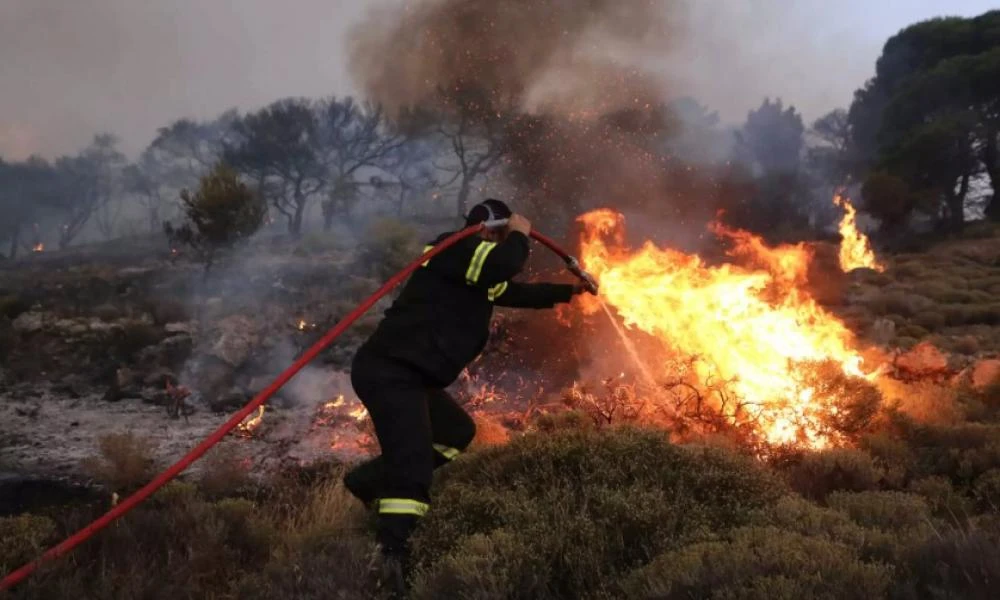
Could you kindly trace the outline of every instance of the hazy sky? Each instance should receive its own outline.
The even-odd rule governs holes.
[[[345,95],[355,91],[346,69],[345,33],[373,0],[0,0],[0,155],[18,159],[35,152],[47,156],[78,150],[99,130],[119,134],[127,151],[134,154],[152,139],[156,128],[182,116],[208,118],[230,107],[252,109],[283,96]],[[941,14],[975,15],[1000,5],[992,0],[696,0],[691,16],[690,33],[662,67],[673,93],[694,95],[735,122],[766,96],[779,96],[798,107],[810,120],[835,107],[848,105],[853,91],[871,75],[884,40],[907,24]]]

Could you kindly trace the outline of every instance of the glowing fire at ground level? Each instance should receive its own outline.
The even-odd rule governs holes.
[[[730,245],[731,264],[709,265],[699,257],[646,243],[636,251],[624,245],[624,217],[608,209],[588,213],[579,219],[586,227],[581,256],[586,268],[599,277],[603,301],[615,309],[630,330],[638,330],[654,341],[656,357],[644,356],[655,378],[692,389],[699,407],[711,409],[735,426],[750,430],[768,444],[792,444],[817,448],[836,442],[838,433],[827,424],[846,408],[839,393],[817,381],[816,370],[833,368],[847,378],[874,379],[876,370],[865,365],[853,335],[843,323],[820,306],[803,287],[812,255],[805,245],[770,247],[753,235],[713,224],[713,231]],[[584,311],[591,315],[601,309],[597,300],[585,300]],[[686,408],[675,404],[671,410],[682,411]]]

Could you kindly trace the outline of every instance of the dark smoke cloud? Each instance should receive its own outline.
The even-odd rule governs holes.
[[[672,44],[685,34],[675,23],[683,23],[683,3],[666,0],[517,0],[502,2],[483,0],[432,0],[407,4],[404,12],[375,12],[354,32],[351,71],[367,95],[394,110],[418,105],[453,119],[463,118],[485,126],[502,127],[508,147],[507,174],[518,189],[519,201],[533,205],[533,214],[560,218],[597,205],[657,207],[678,214],[683,210],[666,199],[673,177],[672,166],[655,145],[670,133],[671,119],[661,107],[670,94],[670,83],[648,65],[670,56]]]

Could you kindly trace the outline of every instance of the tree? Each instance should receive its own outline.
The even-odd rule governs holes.
[[[759,108],[748,113],[747,119],[741,130],[736,134],[737,142],[737,155],[749,164],[757,174],[794,173],[798,171],[801,163],[805,128],[800,114],[790,105],[786,110],[780,98],[773,101],[766,99]]]
[[[914,209],[916,201],[916,197],[903,179],[884,171],[877,171],[869,174],[862,187],[862,195],[867,211],[881,221],[881,226],[884,231],[895,229],[903,225]]]
[[[285,99],[274,103],[233,123],[236,136],[235,144],[227,144],[224,154],[226,162],[256,181],[259,194],[268,198],[276,210],[286,218],[290,235],[301,235],[304,214],[312,198],[328,184],[328,174],[324,159],[323,134],[312,103],[305,99]]]
[[[203,174],[211,169],[221,158],[225,144],[233,133],[233,124],[240,118],[236,109],[230,109],[212,121],[201,122],[190,119],[180,119],[158,130],[157,136],[144,153],[149,155],[149,160],[157,165],[164,183],[172,186],[178,190],[195,186]]]
[[[15,258],[22,247],[31,248],[39,243],[38,239],[24,237],[25,230],[30,227],[38,237],[38,221],[53,204],[57,192],[55,171],[48,162],[38,157],[31,157],[23,162],[7,163],[0,159],[0,215],[4,215],[0,223],[0,240],[9,242],[8,257]]]
[[[194,248],[205,265],[206,274],[210,269],[219,250],[231,247],[254,234],[263,224],[267,211],[266,204],[252,189],[241,181],[237,172],[226,165],[220,164],[201,179],[197,191],[193,194],[186,190],[181,193],[181,200],[187,221],[180,229],[174,229],[168,222],[164,227],[169,236]]]
[[[159,159],[156,154],[147,148],[136,163],[128,165],[123,172],[123,186],[125,191],[134,195],[146,211],[148,224],[150,232],[155,232],[161,228],[161,211],[165,202],[167,183],[166,167]]]
[[[934,19],[907,27],[887,42],[876,66],[876,76],[857,92],[849,114],[852,141],[869,167],[890,171],[902,177],[916,190],[937,196],[938,208],[930,207],[950,228],[962,227],[970,182],[981,172],[987,173],[993,188],[993,200],[988,203],[987,214],[996,215],[1000,210],[996,201],[1000,169],[1000,82],[1000,11],[992,11],[971,19],[956,18]]]
[[[337,214],[348,218],[359,197],[359,189],[362,184],[358,177],[365,168],[376,169],[385,168],[391,155],[401,149],[407,142],[407,136],[401,132],[390,129],[380,107],[370,104],[360,106],[350,97],[340,100],[334,98],[324,101],[317,108],[320,137],[320,159],[327,171],[331,184],[327,200],[323,204],[324,226],[329,231]]]
[[[809,148],[807,152],[809,165],[818,172],[821,177],[835,186],[844,185],[857,169],[853,152],[851,128],[847,109],[835,109],[815,121],[808,133],[817,143]]]
[[[59,190],[57,204],[61,214],[61,223],[59,233],[59,248],[65,248],[71,244],[91,218],[109,202],[114,194],[119,170],[125,165],[125,158],[117,149],[118,138],[109,134],[96,135],[90,145],[76,156],[59,158],[56,163]],[[102,229],[111,228],[112,215],[104,215]]]
[[[749,112],[745,124],[736,134],[735,158],[737,162],[746,166],[755,188],[752,199],[738,199],[727,208],[728,218],[735,225],[765,234],[791,230],[806,225],[806,218],[803,213],[805,189],[801,168],[805,128],[800,114],[792,107],[785,108],[781,100],[766,99],[759,108]]]

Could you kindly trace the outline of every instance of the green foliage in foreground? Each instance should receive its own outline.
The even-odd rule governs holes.
[[[471,453],[442,471],[434,491],[435,504],[415,538],[414,598],[790,598],[989,598],[1000,575],[1000,519],[996,506],[1000,477],[1000,434],[988,426],[922,426],[900,420],[895,431],[868,436],[860,449],[797,453],[764,463],[718,448],[670,445],[661,432],[630,429],[566,429],[524,436],[505,446]],[[226,460],[211,460],[197,484],[172,483],[144,505],[17,589],[14,598],[84,597],[89,598],[380,598],[367,581],[372,519],[340,486],[338,466],[284,476],[259,489],[234,476]],[[0,519],[0,566],[7,571],[106,509],[102,506],[40,510],[38,514]],[[108,481],[124,481],[113,469],[131,462],[103,455]],[[104,454],[124,451],[130,444],[103,444]],[[215,480],[235,482],[230,486],[207,485]]]

